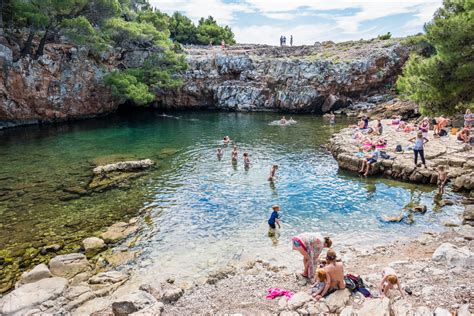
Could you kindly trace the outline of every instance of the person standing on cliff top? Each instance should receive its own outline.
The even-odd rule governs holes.
[[[283,35],[281,35],[280,38],[280,47],[283,46]]]
[[[290,46],[293,46],[293,37],[294,36],[290,35]]]

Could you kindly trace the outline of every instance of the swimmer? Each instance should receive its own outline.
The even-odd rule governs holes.
[[[229,136],[225,136],[223,139],[224,144],[228,144],[230,141],[230,140]]]
[[[243,155],[244,161],[244,163],[245,167],[249,167],[251,163],[250,164],[249,154],[246,152],[245,151]]]
[[[288,122],[291,124],[295,124],[298,122],[296,121],[295,121],[291,116]]]
[[[329,118],[329,122],[331,125],[335,124],[335,121],[336,117],[334,113],[332,112],[331,111]]]
[[[276,172],[278,169],[278,165],[273,165],[271,168],[269,177],[268,177],[267,181],[269,181],[273,182],[275,180],[276,176]]]
[[[287,124],[287,120],[286,120],[285,116],[283,116],[280,121],[280,124],[283,125]]]

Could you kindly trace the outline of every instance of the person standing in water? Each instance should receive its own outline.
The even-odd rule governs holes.
[[[250,164],[249,154],[246,152],[244,152],[243,157],[244,161],[244,165],[246,168],[250,167],[251,162]]]
[[[234,145],[231,153],[231,158],[233,163],[236,163],[237,162],[238,154],[237,148],[236,145]]]
[[[276,228],[276,224],[280,230],[281,227],[279,219],[279,216],[278,211],[279,213],[280,209],[279,205],[274,204],[272,207],[273,212],[268,220],[268,222],[270,229],[274,231]]]
[[[278,169],[278,164],[277,166],[276,164],[271,167],[270,174],[267,180],[273,182],[276,178],[276,172]]]
[[[335,122],[336,117],[334,113],[332,112],[331,111],[329,118],[329,123],[332,125],[334,125],[336,121]]]
[[[219,147],[217,150],[217,156],[219,160],[221,159],[223,155],[223,151],[222,148]]]

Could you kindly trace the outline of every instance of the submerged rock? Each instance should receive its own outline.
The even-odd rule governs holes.
[[[105,232],[101,234],[101,238],[107,243],[114,243],[124,238],[137,231],[138,227],[135,221],[131,220],[130,219],[129,223],[121,222],[116,223],[109,227],[106,232]]]
[[[82,242],[82,247],[84,250],[86,254],[86,256],[93,256],[107,248],[107,247],[104,242],[104,240],[96,237],[91,237],[84,239]]]
[[[143,159],[145,160],[131,161],[127,161],[114,163],[101,166],[98,166],[92,170],[95,175],[98,175],[115,171],[132,171],[150,168],[154,165],[153,161],[149,159]]]

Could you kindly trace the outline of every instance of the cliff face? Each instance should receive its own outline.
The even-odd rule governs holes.
[[[323,113],[340,108],[365,99],[368,95],[385,93],[387,88],[394,82],[408,56],[408,50],[395,40],[394,41],[350,42],[337,44],[327,43],[321,45],[298,47],[276,47],[252,45],[247,46],[237,45],[225,50],[218,48],[187,48],[189,69],[183,77],[184,83],[183,87],[177,91],[162,92],[157,97],[164,107],[215,107],[219,109],[260,111],[268,110]]]
[[[371,95],[385,93],[400,72],[409,51],[395,40],[382,41],[374,40],[342,43],[325,43],[312,46],[292,47],[275,47],[259,45],[236,45],[228,49],[195,47],[185,48],[190,68],[183,76],[184,85],[176,91],[157,90],[157,105],[169,108],[213,108],[231,110],[271,111],[322,113],[341,108],[365,99]],[[125,50],[115,50],[102,54],[100,62],[89,58],[87,49],[66,45],[50,44],[46,46],[44,55],[37,60],[26,57],[14,62],[12,49],[0,40],[0,128],[24,124],[67,120],[100,115],[115,111],[118,105],[103,82],[103,76],[109,69],[140,66],[152,48]]]
[[[107,68],[88,58],[88,51],[83,48],[79,48],[66,45],[47,45],[43,56],[36,60],[29,58],[22,58],[14,63],[12,50],[5,45],[0,45],[0,128],[10,126],[43,122],[60,121],[93,116],[113,112],[118,104],[113,101],[109,91],[101,82]]]

